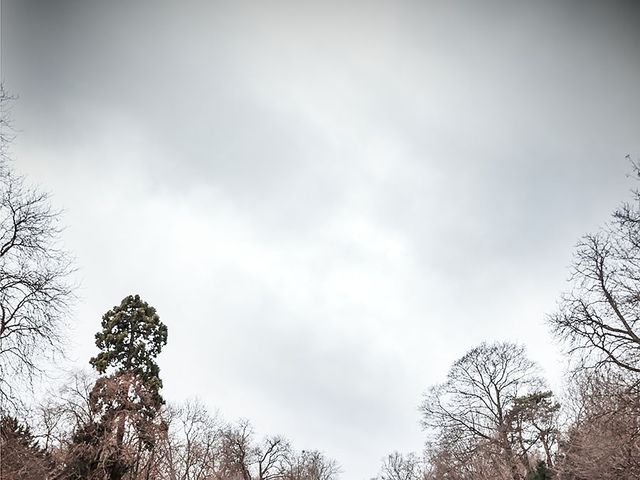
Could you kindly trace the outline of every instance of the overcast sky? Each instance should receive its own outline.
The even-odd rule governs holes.
[[[544,322],[565,286],[572,249],[579,236],[600,226],[632,186],[625,154],[640,155],[640,8],[633,2],[374,2],[230,1],[120,2],[3,0],[2,5],[2,77],[8,90],[20,97],[13,105],[14,126],[20,131],[13,148],[17,168],[53,194],[54,205],[65,209],[65,243],[77,258],[80,299],[74,312],[71,355],[77,366],[87,366],[101,315],[131,292],[153,304],[169,328],[169,342],[160,360],[167,399],[176,401],[196,396],[228,418],[249,417],[260,434],[283,433],[300,449],[319,448],[342,464],[344,480],[368,479],[376,474],[382,457],[393,450],[420,450],[424,440],[417,409],[423,390],[442,380],[452,361],[483,340],[522,341],[556,388],[565,365]]]

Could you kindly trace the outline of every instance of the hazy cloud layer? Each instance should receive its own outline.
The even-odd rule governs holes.
[[[101,314],[128,293],[137,292],[156,307],[170,329],[169,344],[161,361],[168,399],[197,395],[229,417],[248,416],[261,432],[282,432],[302,448],[320,448],[343,464],[346,480],[374,476],[381,457],[393,449],[420,449],[422,440],[416,407],[424,388],[443,377],[451,361],[485,338],[523,341],[554,383],[563,371],[543,321],[564,285],[572,247],[579,235],[600,225],[630,187],[624,154],[640,154],[640,56],[639,11],[632,3],[566,2],[507,2],[478,5],[473,2],[250,2],[46,2],[4,0],[2,14],[3,80],[19,97],[12,113],[20,131],[14,150],[18,168],[55,193],[55,202],[66,209],[66,241],[78,258],[82,287],[74,337],[79,364],[94,352],[91,343]]]

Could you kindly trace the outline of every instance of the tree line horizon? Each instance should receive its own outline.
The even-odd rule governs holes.
[[[0,85],[0,407],[0,480],[338,480],[344,472],[328,451],[298,450],[281,434],[259,438],[248,420],[229,422],[212,413],[198,400],[170,404],[163,397],[161,372],[156,360],[169,340],[169,332],[155,308],[135,293],[127,296],[102,315],[94,340],[99,353],[87,360],[93,371],[77,370],[39,402],[27,397],[46,370],[46,363],[63,355],[67,321],[76,300],[73,256],[61,246],[61,213],[51,206],[49,195],[15,172],[9,150],[13,135],[6,105],[13,99]],[[562,399],[550,389],[537,364],[528,358],[525,347],[517,342],[484,341],[453,362],[443,382],[428,386],[419,402],[419,422],[426,435],[421,452],[393,452],[381,459],[376,480],[614,480],[640,478],[640,192],[633,189],[631,200],[622,203],[596,233],[587,233],[576,243],[568,289],[559,297],[557,309],[546,317],[551,334],[562,343],[571,370],[564,380]],[[640,163],[627,156],[634,176],[640,178]]]

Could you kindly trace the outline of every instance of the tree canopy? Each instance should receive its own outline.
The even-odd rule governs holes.
[[[129,295],[123,299],[121,303],[104,314],[102,318],[102,330],[95,334],[96,344],[101,351],[97,356],[92,358],[90,362],[98,372],[104,374],[111,368],[117,373],[131,373],[143,380],[147,387],[158,392],[163,385],[159,376],[159,367],[155,360],[167,341],[167,327],[161,321],[155,309],[137,295]]]

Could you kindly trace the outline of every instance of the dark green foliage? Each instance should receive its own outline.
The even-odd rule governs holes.
[[[552,478],[551,473],[544,461],[539,461],[537,465],[535,470],[527,475],[527,480],[551,480]]]
[[[72,438],[72,442],[67,452],[64,468],[58,478],[66,480],[83,480],[91,478],[93,473],[99,471],[101,449],[101,445],[105,437],[105,429],[103,425],[93,422],[89,424],[77,427]]]
[[[553,393],[550,391],[538,391],[531,394],[516,398],[513,403],[512,407],[506,416],[507,420],[511,425],[511,429],[519,433],[525,424],[530,424],[534,426],[534,430],[538,436],[553,434],[555,430],[554,418],[560,408],[560,403],[553,401]]]
[[[0,420],[0,477],[4,480],[41,480],[47,478],[54,468],[54,462],[50,457],[37,443],[28,427],[19,423],[17,419],[9,416],[3,416]]]
[[[20,445],[24,448],[31,449],[37,449],[37,445],[28,427],[20,424],[16,418],[9,416],[5,416],[0,419],[0,437],[3,442],[14,442]]]
[[[506,423],[509,427],[509,437],[512,444],[519,447],[520,455],[524,464],[529,465],[530,452],[537,451],[544,454],[545,461],[541,462],[545,468],[553,468],[553,452],[557,446],[559,434],[557,416],[560,409],[560,404],[554,400],[552,391],[538,391],[527,395],[518,397],[514,400],[512,408],[505,414]],[[539,462],[537,468],[541,468]],[[532,477],[536,480],[539,477]]]
[[[158,392],[163,385],[159,377],[159,369],[155,359],[167,341],[167,327],[161,321],[154,308],[145,302],[137,295],[130,295],[123,299],[121,303],[103,315],[102,320],[102,330],[96,334],[96,344],[101,351],[96,357],[92,358],[90,362],[99,373],[104,374],[110,367],[114,368],[116,373],[131,373],[142,379],[148,389]]]

